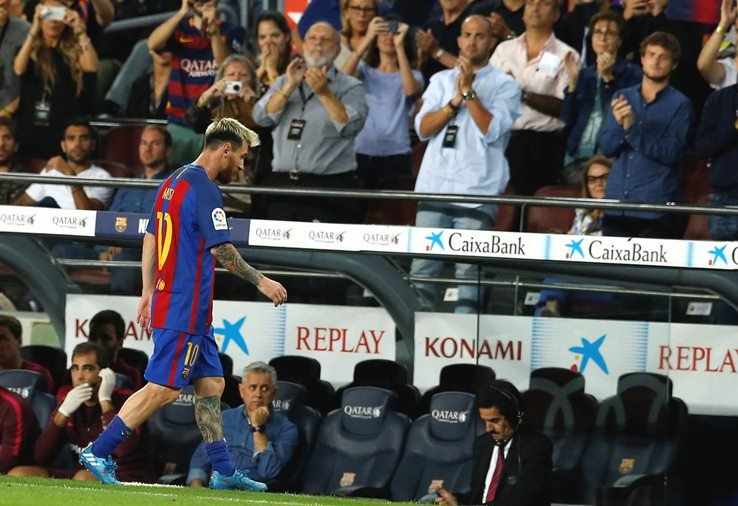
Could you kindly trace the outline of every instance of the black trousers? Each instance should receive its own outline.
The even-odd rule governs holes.
[[[540,188],[547,185],[556,184],[563,165],[565,146],[565,138],[561,132],[540,132],[528,130],[513,130],[506,153],[510,167],[511,183],[519,195],[532,195]]]

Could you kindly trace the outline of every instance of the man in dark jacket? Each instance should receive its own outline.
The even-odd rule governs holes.
[[[512,383],[504,380],[496,380],[478,394],[476,402],[480,416],[485,424],[486,432],[476,438],[474,450],[474,463],[472,471],[472,493],[469,503],[499,506],[547,506],[551,505],[552,455],[552,443],[542,434],[523,424],[523,408],[521,394]],[[458,499],[445,489],[439,489],[437,503],[455,506],[459,504]]]

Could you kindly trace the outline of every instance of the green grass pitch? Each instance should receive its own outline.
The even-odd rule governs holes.
[[[218,491],[175,486],[127,485],[118,487],[104,486],[96,482],[84,482],[43,478],[12,478],[0,475],[0,504],[16,506],[72,506],[81,504],[90,505],[119,506],[226,506],[231,504],[288,506],[295,505],[328,506],[336,505],[353,506],[377,506],[382,504],[407,505],[414,503],[389,503],[385,501],[366,499],[349,499],[289,494],[263,493],[232,491]]]

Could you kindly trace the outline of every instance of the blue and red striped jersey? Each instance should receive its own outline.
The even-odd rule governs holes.
[[[169,122],[189,127],[184,118],[187,108],[191,105],[213,84],[217,69],[217,65],[213,52],[210,38],[194,25],[194,18],[190,16],[181,21],[168,41],[165,49],[173,53],[171,74],[168,89],[168,96],[167,113]],[[226,45],[232,53],[240,53],[245,35],[245,31],[243,27],[223,21],[220,25],[220,31]]]
[[[172,329],[192,334],[206,334],[211,326],[215,260],[209,249],[214,246],[231,241],[220,189],[208,177],[203,167],[195,165],[186,165],[177,170],[160,186],[146,231],[154,236],[157,262],[154,294],[152,304],[152,326],[156,328]]]

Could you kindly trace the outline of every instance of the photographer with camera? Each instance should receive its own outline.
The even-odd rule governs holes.
[[[56,0],[48,0],[36,6],[30,31],[13,62],[13,70],[21,79],[20,103],[17,114],[20,146],[20,153],[38,158],[50,158],[60,153],[58,140],[62,135],[64,124],[69,118],[86,116],[92,113],[92,108],[98,59],[97,54],[86,32],[85,25],[76,11],[68,9]]]

